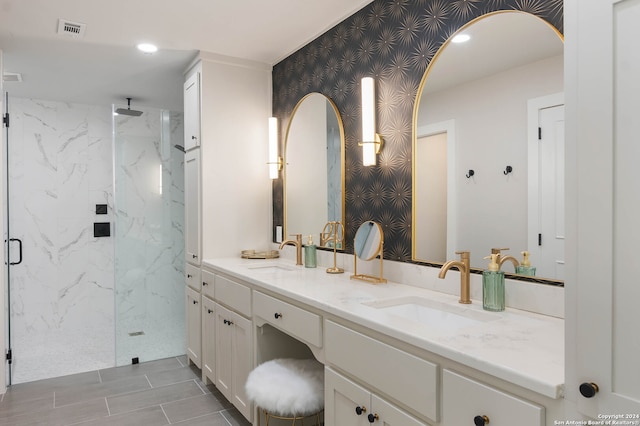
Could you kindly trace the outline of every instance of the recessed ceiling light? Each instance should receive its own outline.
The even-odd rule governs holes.
[[[157,52],[158,48],[154,45],[149,43],[141,43],[137,45],[137,48],[141,51],[147,54],[151,54]]]
[[[470,36],[466,34],[458,34],[451,40],[453,44],[454,43],[462,43],[467,42],[470,38]]]

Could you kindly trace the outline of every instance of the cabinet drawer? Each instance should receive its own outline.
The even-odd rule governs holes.
[[[305,342],[313,345],[317,347],[322,347],[322,317],[286,302],[280,300],[256,291],[254,292],[253,307],[253,313],[293,336]]]
[[[201,291],[201,272],[199,267],[189,264],[185,264],[185,274],[186,284],[190,287],[194,289],[199,292]]]
[[[251,317],[251,290],[246,286],[218,275],[214,275],[214,284],[215,300],[247,317]]]
[[[475,416],[488,416],[490,426],[543,426],[545,417],[544,408],[503,392],[484,384],[470,379],[446,369],[443,372],[443,426],[457,426],[467,424],[473,424]]]
[[[331,321],[325,321],[325,351],[327,363],[336,366],[379,390],[390,397],[404,404],[408,407],[434,421],[438,421],[438,366],[432,363]]]
[[[210,299],[214,299],[214,283],[215,275],[208,271],[202,269],[201,274],[202,294],[210,298]]]

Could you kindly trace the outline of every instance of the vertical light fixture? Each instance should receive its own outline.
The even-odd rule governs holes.
[[[277,179],[279,172],[282,168],[283,162],[282,158],[278,154],[278,126],[276,117],[270,117],[268,121],[269,127],[269,159],[268,163],[269,167],[269,175],[271,179]]]
[[[360,145],[363,147],[363,165],[366,166],[376,165],[376,155],[379,153],[383,143],[382,137],[376,131],[376,113],[375,106],[376,102],[375,93],[375,80],[370,77],[364,77],[361,81],[362,111],[362,141]]]

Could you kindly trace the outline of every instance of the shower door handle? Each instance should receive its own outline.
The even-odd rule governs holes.
[[[10,265],[17,265],[21,263],[22,263],[23,257],[22,242],[20,239],[14,238],[10,238],[9,241],[10,243],[14,241],[17,241],[19,244],[19,260],[16,262],[9,262]]]

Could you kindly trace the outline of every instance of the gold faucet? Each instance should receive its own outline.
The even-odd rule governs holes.
[[[294,240],[291,239],[283,241],[280,245],[279,248],[281,251],[285,245],[292,245],[296,247],[296,265],[302,265],[302,234],[293,234],[290,236],[294,236],[297,238]]]
[[[460,260],[451,260],[445,263],[441,268],[438,276],[440,279],[444,279],[448,270],[453,267],[457,268],[460,273],[460,288],[461,286],[459,303],[464,304],[468,304],[472,303],[470,299],[470,252],[467,251],[455,252],[460,255]]]
[[[507,261],[511,261],[514,266],[514,268],[517,268],[520,264],[520,262],[514,257],[510,255],[504,256],[501,255],[501,251],[504,250],[509,250],[509,248],[492,248],[491,251],[492,254],[497,254],[496,260],[496,264],[497,262],[501,270],[503,264]]]

